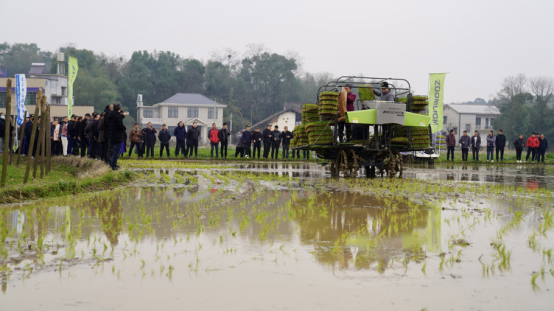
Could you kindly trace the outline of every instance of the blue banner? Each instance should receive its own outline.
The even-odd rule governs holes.
[[[15,74],[16,86],[16,92],[17,114],[17,125],[20,126],[22,125],[25,119],[26,113],[25,102],[27,91],[26,79],[25,74]]]

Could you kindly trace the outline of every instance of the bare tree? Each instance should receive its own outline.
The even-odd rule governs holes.
[[[527,77],[523,74],[518,74],[515,76],[511,76],[504,79],[501,90],[498,93],[498,97],[503,100],[511,100],[515,96],[527,92]]]
[[[554,88],[554,80],[550,77],[535,77],[529,79],[531,91],[536,97],[536,103],[541,106],[536,108],[540,108],[544,106],[553,98]]]
[[[262,43],[250,43],[246,45],[246,51],[244,52],[244,56],[245,58],[249,58],[260,57],[262,54],[267,53],[271,53],[271,51]]]
[[[294,73],[296,77],[300,77],[304,76],[305,72],[304,67],[304,59],[297,51],[289,50],[290,51],[286,51],[284,55],[286,58],[295,60],[296,66],[297,64],[297,68],[294,72]]]
[[[209,52],[210,60],[216,61],[228,66],[232,74],[238,73],[240,69],[241,60],[241,56],[239,52],[234,50],[230,48],[224,48],[220,50],[213,50]]]

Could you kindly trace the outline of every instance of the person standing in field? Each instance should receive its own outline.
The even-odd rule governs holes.
[[[148,121],[147,126],[148,127],[142,130],[144,139],[145,141],[146,149],[146,153],[145,157],[148,158],[149,156],[153,158],[154,158],[154,148],[156,141],[156,133],[157,133],[156,129],[152,127],[152,123]]]
[[[66,117],[64,117],[63,121],[63,125],[61,134],[61,138],[62,146],[63,156],[66,157],[68,153],[68,127],[69,129],[68,118]]]
[[[258,127],[256,127],[256,128],[252,135],[253,147],[252,159],[256,157],[256,150],[258,159],[260,159],[261,147],[261,145],[263,137],[261,132],[260,132]]]
[[[503,136],[503,132],[502,129],[499,129],[498,134],[496,137],[495,146],[496,144],[496,159],[498,163],[499,161],[499,152],[500,154],[500,161],[504,161],[503,160],[504,149],[506,144],[506,138],[504,134]]]
[[[250,150],[252,139],[252,134],[250,131],[250,125],[247,125],[246,129],[243,133],[242,135],[242,139],[244,143],[245,157],[250,157]]]
[[[73,154],[72,153],[74,140],[73,142],[73,131],[75,120],[75,115],[72,115],[68,123],[67,130],[67,137],[68,145],[66,153],[69,155]]]
[[[124,114],[121,111],[121,104],[114,104],[112,109],[107,116],[106,123],[106,127],[109,144],[112,146],[108,146],[113,152],[110,163],[110,167],[114,170],[118,170],[119,166],[117,165],[117,161],[119,157],[121,150],[121,145],[123,142],[123,138],[126,132],[126,128],[123,123]]]
[[[467,136],[467,131],[463,131],[463,134],[459,142],[461,146],[462,154],[462,162],[466,162],[468,159],[468,155],[469,147],[471,143],[471,140],[469,136]]]
[[[170,133],[167,129],[167,127],[165,123],[164,123],[161,130],[158,134],[158,137],[160,141],[160,158],[162,158],[164,149],[166,150],[168,159],[170,157],[169,144],[171,137]]]
[[[229,139],[231,133],[232,132],[227,129],[227,123],[223,123],[222,129],[220,130],[219,131],[219,138],[221,146],[221,150],[220,155],[221,153],[222,158],[227,158],[227,151]]]
[[[211,149],[211,158],[213,158],[214,149],[215,147],[216,158],[218,157],[219,153],[219,140],[220,142],[219,135],[219,131],[217,128],[215,123],[213,123],[212,126],[212,128],[209,133],[209,137]]]
[[[544,159],[546,151],[548,147],[548,144],[546,139],[545,138],[544,134],[541,134],[539,141],[539,145],[537,155],[537,162],[541,162],[544,163]]]
[[[282,147],[283,145],[282,158],[285,159],[285,158],[288,159],[289,157],[289,152],[290,142],[293,137],[292,133],[288,131],[288,127],[286,125],[282,134]]]
[[[186,144],[187,132],[183,122],[179,121],[178,125],[174,130],[174,135],[176,139],[176,143],[175,156],[178,157],[179,153],[183,154],[185,158],[187,157],[188,153],[186,146]]]
[[[522,133],[513,143],[516,150],[516,162],[518,163],[522,163],[521,158],[522,152],[525,145],[524,137]]]
[[[527,153],[526,159],[526,163],[529,159],[530,154],[531,155],[531,159],[533,164],[536,157],[536,153],[540,144],[540,143],[535,133],[532,133],[531,137],[528,138],[526,144],[528,148]]]
[[[272,144],[271,155],[271,159],[278,159],[279,147],[280,149],[281,141],[281,137],[282,135],[277,125],[274,127],[274,131],[272,133]]]
[[[243,130],[240,131],[240,132],[236,134],[236,140],[237,142],[236,147],[235,158],[237,158],[239,154],[241,158],[242,157],[244,156],[244,142],[242,139]]]
[[[138,158],[141,159],[143,154],[142,153],[142,146],[141,142],[143,135],[142,131],[139,128],[139,124],[135,123],[133,129],[129,132],[130,147],[128,155],[129,158],[131,158],[132,153],[135,146],[136,146],[138,155]]]
[[[100,116],[97,127],[98,129],[98,144],[100,152],[99,151],[99,156],[101,160],[107,163],[109,163],[108,159],[107,158],[108,148],[107,146],[108,144],[106,136],[106,125],[105,127],[106,116],[109,110],[109,104],[105,109],[105,110]]]
[[[196,159],[197,156],[198,148],[198,144],[200,136],[200,129],[198,129],[197,124],[198,123],[194,122],[193,127],[188,130],[187,137],[187,143],[189,147],[189,157],[193,157],[192,156],[194,150],[194,155]]]
[[[476,132],[475,130],[474,135],[471,140],[471,143],[473,158],[474,161],[479,161],[479,153],[481,141],[480,135],[479,134],[477,130]]]
[[[489,134],[486,138],[487,144],[487,161],[489,161],[489,154],[490,156],[490,161],[493,162],[494,162],[494,156],[495,142],[496,140],[494,136],[494,132],[491,130],[490,129]]]
[[[447,161],[448,161],[450,157],[450,155],[453,162],[454,160],[454,151],[456,143],[455,140],[454,130],[450,130],[449,134],[447,136],[446,134],[447,152]]]
[[[263,132],[263,141],[264,147],[263,158],[266,159],[268,158],[271,148],[273,139],[272,140],[272,136],[271,125],[269,124]]]

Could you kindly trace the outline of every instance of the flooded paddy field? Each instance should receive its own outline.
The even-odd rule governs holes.
[[[152,310],[156,308],[206,310],[216,309],[235,310],[328,310],[345,308],[387,310],[551,310],[554,303],[554,239],[554,207],[550,167],[518,168],[443,166],[410,168],[403,179],[374,178],[330,179],[325,169],[314,164],[223,164],[217,165],[169,165],[131,168],[141,175],[141,183],[116,190],[20,205],[2,206],[0,222],[0,310],[74,309],[91,310],[116,309]]]

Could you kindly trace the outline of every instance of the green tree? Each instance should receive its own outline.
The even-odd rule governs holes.
[[[44,52],[34,43],[29,44],[23,43],[15,43],[11,45],[6,42],[1,44],[0,45],[0,64],[8,67],[8,73],[10,77],[14,77],[17,74],[28,74],[33,62],[34,63],[47,63],[46,67],[47,71],[44,73],[49,73],[48,71],[51,54],[50,52]]]

